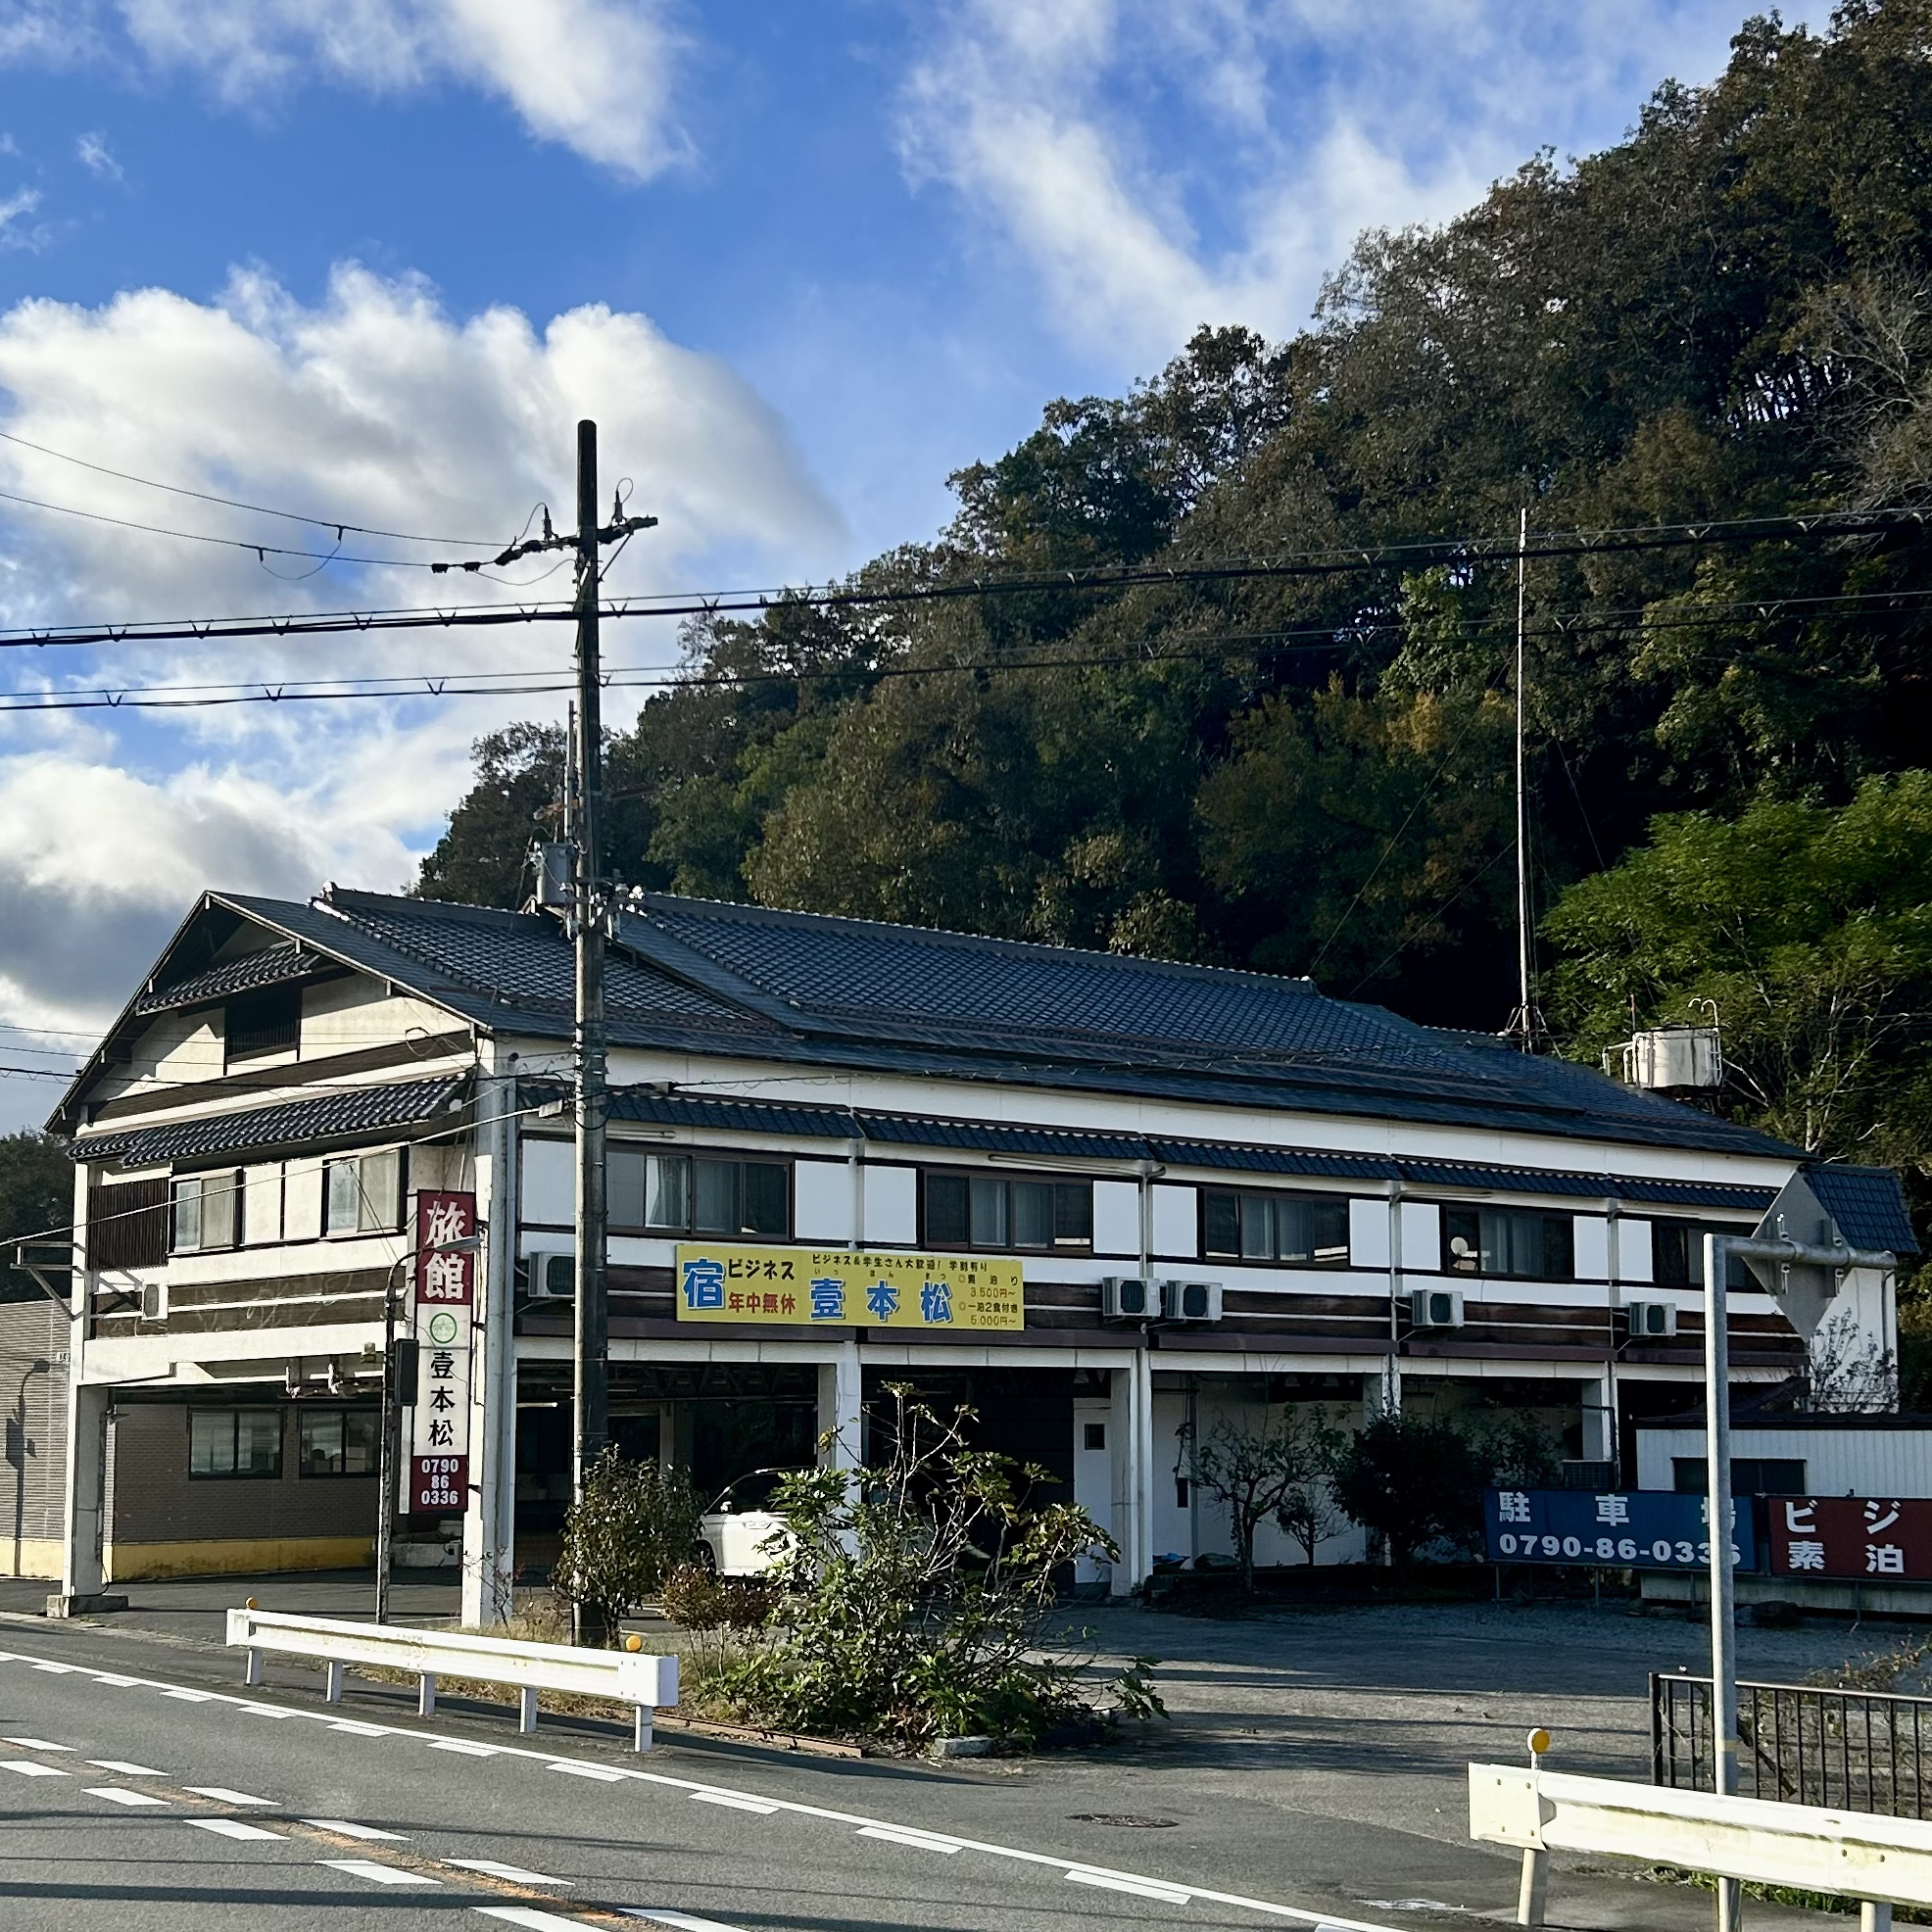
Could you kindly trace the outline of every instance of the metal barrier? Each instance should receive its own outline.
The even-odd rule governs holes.
[[[1739,1766],[1741,1794],[1760,1799],[1923,1819],[1932,1808],[1932,1698],[1827,1688],[1741,1682],[1738,1687]],[[1710,1712],[1710,1678],[1653,1672],[1650,1678],[1653,1784],[1673,1790],[1713,1790],[1714,1778]]]
[[[1863,1932],[1884,1932],[1895,1905],[1932,1906],[1932,1822],[1653,1786],[1511,1766],[1469,1764],[1471,1834],[1475,1840],[1521,1849],[1526,1858],[1519,1923],[1539,1925],[1548,1853],[1558,1851],[1627,1857],[1727,1878],[1824,1893],[1860,1901]]]
[[[246,1649],[245,1684],[262,1684],[264,1654],[270,1651],[321,1661],[327,1702],[340,1703],[346,1664],[365,1664],[391,1667],[418,1676],[418,1715],[433,1715],[439,1676],[452,1676],[516,1688],[519,1693],[519,1728],[524,1735],[536,1731],[538,1690],[549,1689],[601,1697],[635,1707],[635,1749],[652,1748],[652,1709],[678,1704],[678,1659],[636,1652],[591,1650],[455,1632],[352,1622],[242,1609],[227,1612],[227,1645]]]

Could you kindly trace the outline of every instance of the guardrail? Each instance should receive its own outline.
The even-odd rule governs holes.
[[[1745,1796],[1923,1819],[1932,1808],[1932,1698],[1831,1688],[1744,1682],[1738,1684],[1739,1783]],[[1708,1677],[1654,1672],[1650,1677],[1653,1784],[1675,1789],[1714,1789],[1715,1774]]]
[[[652,1741],[652,1711],[678,1702],[678,1659],[636,1652],[592,1650],[455,1632],[351,1622],[242,1608],[227,1612],[227,1645],[246,1650],[245,1684],[262,1684],[264,1655],[269,1651],[317,1660],[324,1666],[324,1696],[329,1703],[341,1702],[345,1665],[375,1665],[413,1673],[418,1677],[418,1714],[427,1716],[434,1712],[439,1677],[451,1676],[515,1688],[519,1693],[519,1730],[527,1736],[537,1728],[537,1692],[548,1689],[601,1697],[635,1707],[634,1748],[649,1751]]]
[[[1888,1932],[1894,1905],[1932,1906],[1932,1822],[1710,1793],[1669,1790],[1631,1782],[1473,1763],[1469,1768],[1472,1838],[1519,1849],[1526,1855],[1518,1923],[1540,1925],[1548,1852],[1565,1851],[1630,1857],[1725,1878],[1833,1894],[1860,1902],[1862,1932]]]

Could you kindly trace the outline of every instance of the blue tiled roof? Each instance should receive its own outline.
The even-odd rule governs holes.
[[[1484,1038],[1423,1028],[1382,1009],[1329,998],[1306,981],[640,893],[625,899],[607,968],[611,1044],[742,1056],[824,1072],[913,1074],[1060,1090],[1779,1157],[1796,1151],[1725,1120],[1623,1088],[1589,1068],[1511,1051]],[[334,890],[312,905],[211,894],[209,913],[252,919],[300,946],[385,979],[489,1032],[562,1042],[571,1033],[572,949],[553,917]],[[55,1121],[69,1131],[92,1073],[84,1074]]]
[[[134,1011],[146,1015],[217,1002],[242,991],[287,984],[305,978],[328,963],[320,953],[291,942],[250,952],[156,988],[136,998]]]
[[[1805,1178],[1820,1203],[1837,1223],[1849,1247],[1870,1250],[1887,1250],[1899,1255],[1917,1254],[1919,1247],[1905,1209],[1897,1176],[1890,1170],[1819,1162],[1807,1168]]]
[[[466,1077],[445,1077],[417,1082],[342,1087],[309,1099],[153,1126],[84,1135],[72,1146],[75,1159],[142,1166],[185,1162],[263,1149],[303,1146],[355,1139],[424,1124],[459,1110],[464,1103]]]

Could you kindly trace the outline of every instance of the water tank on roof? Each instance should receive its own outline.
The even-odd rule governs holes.
[[[1713,1090],[1722,1086],[1723,1070],[1719,1030],[1715,1026],[1678,1025],[1638,1033],[1621,1046],[1622,1080],[1627,1085],[1644,1090]]]

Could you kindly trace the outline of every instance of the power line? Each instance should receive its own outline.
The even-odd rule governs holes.
[[[1271,557],[1233,557],[1156,565],[1098,566],[1050,572],[988,574],[923,585],[867,588],[850,584],[633,596],[600,605],[604,618],[763,616],[780,607],[877,608],[996,596],[1083,593],[1203,582],[1333,576],[1366,570],[1460,567],[1515,559],[1516,549],[1480,536],[1366,548],[1286,553]],[[35,627],[0,635],[0,648],[222,640],[576,621],[580,611],[575,599],[509,605],[411,606],[221,619],[188,618],[151,622]],[[1714,547],[1755,539],[1859,535],[1924,526],[1927,511],[1826,512],[1821,514],[1545,534],[1526,548],[1529,558],[1585,556],[1613,553]],[[274,555],[328,560],[320,554],[178,533],[165,533]],[[405,559],[344,557],[336,560],[421,569],[439,567]],[[482,571],[486,560],[442,567]]]
[[[333,517],[318,517],[249,503],[152,479],[100,464],[33,442],[11,432],[0,431],[0,440],[97,473],[151,489],[249,512],[337,531],[339,541],[348,532],[400,541],[455,548],[489,545],[486,539],[434,537],[364,526]]]
[[[691,674],[655,666],[610,666],[601,673],[602,688],[693,691],[783,684],[888,680],[1035,671],[1143,666],[1221,659],[1251,653],[1259,658],[1347,652],[1377,638],[1408,636],[1406,623],[1388,620],[1304,629],[1194,635],[1138,650],[875,665],[841,663],[820,667]],[[458,676],[419,673],[328,680],[286,680],[221,684],[148,685],[0,691],[0,713],[95,709],[197,709],[247,704],[548,695],[575,687],[572,673],[536,667]],[[1896,615],[1921,615],[1932,592],[1865,594],[1715,605],[1663,618],[1623,610],[1556,618],[1525,630],[1528,640],[1560,639],[1604,632],[1638,635],[1703,629],[1741,615],[1753,623],[1818,614],[1822,607],[1866,608],[1877,598]],[[1500,620],[1476,620],[1437,636],[1464,643],[1495,642],[1514,629]],[[1699,659],[1731,661],[1728,655],[1705,651]]]

